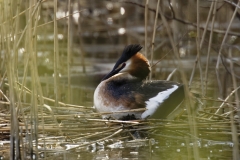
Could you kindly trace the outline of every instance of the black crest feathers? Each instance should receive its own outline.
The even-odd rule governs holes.
[[[118,60],[113,68],[114,69],[101,80],[103,80],[107,79],[112,76],[116,74],[123,68],[125,67],[123,66],[122,66],[119,68],[120,65],[128,60],[138,52],[142,49],[142,46],[138,44],[131,44],[133,45],[129,45],[125,47],[120,58]]]
[[[123,62],[125,62],[138,52],[142,49],[142,46],[138,44],[131,44],[133,45],[129,45],[125,47],[120,58],[118,60],[115,66],[117,66]]]
[[[126,46],[124,50],[123,51],[123,55],[128,56],[128,58],[132,57],[134,55],[142,49],[142,46],[138,44],[134,44]]]

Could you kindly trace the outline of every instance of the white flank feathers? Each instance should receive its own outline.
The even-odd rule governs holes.
[[[141,118],[144,119],[152,115],[153,115],[161,103],[163,103],[163,101],[169,97],[178,87],[177,85],[173,85],[173,87],[166,90],[158,93],[157,96],[154,97],[145,102],[146,104],[146,109],[147,109],[146,111],[142,113]]]

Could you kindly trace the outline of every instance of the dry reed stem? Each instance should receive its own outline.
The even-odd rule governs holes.
[[[214,4],[216,4],[216,1],[212,1],[208,14],[208,17],[207,18],[205,27],[203,33],[200,44],[200,49],[202,49],[203,43],[205,39],[205,37],[207,30],[210,18],[212,14],[213,11],[214,13],[213,9]],[[212,19],[212,24],[214,22]],[[213,31],[211,28],[211,33]],[[215,16],[214,14],[212,15]]]
[[[85,58],[85,54],[84,45],[83,40],[84,42],[82,34],[83,31],[82,30],[81,17],[81,13],[79,13],[78,24],[78,30],[79,38],[80,42],[79,42],[81,54],[81,62],[83,73],[86,73],[86,69]],[[78,9],[81,10],[80,0],[79,2],[78,0]]]
[[[27,14],[26,12],[26,18],[28,21],[28,25],[25,26],[26,32],[25,47],[28,53],[30,60],[29,59],[29,64],[31,72],[31,80],[32,78],[31,84],[32,90],[31,99],[31,103],[32,107],[30,109],[29,122],[27,122],[26,127],[30,134],[27,135],[29,139],[29,142],[27,148],[32,149],[36,146],[37,142],[35,144],[34,141],[38,139],[38,133],[37,126],[35,125],[28,125],[28,123],[33,124],[38,124],[38,119],[36,111],[37,111],[36,104],[37,104],[36,95],[36,91],[35,82],[36,80],[34,74],[34,63],[32,58],[34,58],[33,38],[33,34],[34,34],[31,29],[33,27],[33,23],[34,15],[38,8],[37,6],[35,9],[34,14],[32,14],[33,11],[31,7],[28,12]],[[32,6],[34,2],[33,1],[29,1],[28,5]],[[23,36],[24,34],[20,35]],[[21,40],[21,37],[20,38]],[[18,48],[18,45],[17,46]]]
[[[14,20],[15,19],[19,17],[17,16],[20,16],[27,12],[28,11],[30,11],[28,10],[34,7],[35,7],[35,3],[34,5],[17,14],[14,16],[8,19],[3,20],[1,24],[0,22],[0,26],[1,26],[9,22]],[[11,3],[11,5],[12,5],[12,4]],[[3,6],[3,5],[2,4],[2,6]],[[18,7],[19,7],[19,6],[18,5]],[[7,37],[8,37],[8,36],[7,35]]]
[[[224,2],[228,3],[234,6],[239,9],[240,9],[240,6],[233,2],[236,2],[234,1],[224,0]]]
[[[97,119],[88,119],[86,120],[91,121],[104,122],[108,122],[115,123],[128,124],[139,124],[139,122],[133,121],[127,121],[115,120],[111,120]]]
[[[85,143],[87,144],[78,145],[74,147],[70,148],[65,149],[67,150],[71,150],[74,149],[88,145],[98,142],[106,140],[118,134],[123,131],[123,129],[119,129],[119,130],[108,136],[98,140],[91,142]]]
[[[157,64],[161,62],[161,60],[162,60],[168,55],[170,55],[168,54],[172,52],[172,50],[169,50],[166,54],[159,59],[155,64],[152,64],[151,68],[155,67]],[[155,50],[159,48],[165,44],[167,42],[165,41],[162,42],[157,46]],[[181,39],[180,38],[179,43],[177,43],[175,47],[177,47],[179,44],[182,38],[185,37],[186,33],[185,33]]]
[[[110,112],[106,112],[92,113],[95,114],[101,115],[108,114],[121,113],[126,113],[135,111],[133,112],[142,112],[146,110],[145,108],[140,108],[138,109],[125,110]]]
[[[12,17],[14,18],[10,19],[13,20],[22,15],[30,9],[33,9],[31,8],[35,7],[34,10],[38,8],[38,6],[36,8],[36,3],[35,5],[34,3],[33,6],[30,7],[19,13],[18,15]],[[64,16],[60,18],[57,19],[57,21],[60,20],[67,18],[70,16],[75,15],[73,14],[77,14],[87,9],[82,9],[84,10],[77,11],[73,13],[66,16]],[[51,23],[54,23],[54,19],[53,21],[50,21],[48,22],[37,26],[37,28],[42,27]],[[25,30],[19,32],[17,32],[17,36],[19,34],[24,34]],[[0,24],[0,26],[8,22],[10,20],[7,20]],[[44,2],[44,0],[40,0],[37,2],[39,2],[37,5],[39,5],[39,4],[40,3]],[[5,36],[5,38],[11,38],[11,36]]]
[[[203,76],[202,72],[201,61],[200,52],[201,54],[200,49],[201,51],[200,44],[200,21],[199,17],[200,19],[199,14],[199,0],[197,0],[197,27],[196,25],[197,29],[196,45],[197,47],[197,54],[195,60],[194,66],[191,74],[190,79],[188,85],[189,83],[189,87],[191,86],[193,78],[195,74],[195,71],[198,64],[200,74],[201,88],[201,93],[203,96],[203,79],[202,75]]]
[[[69,16],[68,21],[68,34],[67,49],[67,69],[68,83],[67,98],[67,102],[70,103],[71,101],[70,102],[71,92],[71,75],[70,71],[71,61],[72,48],[71,50],[72,46],[72,31],[71,33],[72,27],[72,16]],[[69,14],[72,14],[71,0],[68,0],[68,10]]]
[[[40,7],[39,7],[34,19],[36,21],[34,21],[33,38],[32,37],[33,41],[33,50],[34,52],[32,54],[33,70],[31,71],[34,71],[35,85],[36,95],[34,96],[35,100],[36,113],[34,114],[36,115],[38,115],[38,111],[39,105],[37,104],[40,103],[40,111],[42,116],[43,114],[43,107],[42,107],[44,104],[42,89],[39,78],[37,66],[37,62],[36,58],[37,50],[36,45],[37,47],[37,41],[36,36],[37,38],[37,32],[38,18],[40,14]],[[36,127],[36,138],[35,142],[36,146],[38,146],[38,128]],[[36,119],[36,126],[38,125],[39,121],[39,117],[37,116]],[[45,135],[44,126],[44,124],[42,130],[43,134],[44,135]],[[42,123],[43,125],[44,123],[44,119],[42,118],[41,117]],[[38,152],[38,148],[36,150],[36,152]],[[39,95],[41,96],[38,96]],[[39,99],[39,102],[38,101]]]
[[[11,53],[12,43],[10,39],[14,39],[14,35],[9,33],[13,33],[12,28],[8,26],[13,26],[13,21],[9,18],[12,17],[12,13],[13,13],[11,9],[12,8],[12,4],[8,4],[8,2],[4,1],[0,4],[3,8],[2,13],[2,20],[4,21],[9,20],[1,26],[1,32],[2,30],[1,36],[5,37],[6,36],[10,34],[11,38],[9,39],[5,39],[4,43],[0,43],[2,44],[5,51],[5,56],[6,60],[5,64],[5,68],[7,72],[7,77],[10,84],[9,91],[10,111],[11,118],[10,125],[11,123],[10,138],[10,155],[11,159],[15,159],[13,158],[19,159],[20,157],[20,150],[19,137],[18,124],[17,115],[14,104],[16,100],[15,97],[15,92],[14,88],[15,84],[13,79],[15,78],[14,74],[14,70],[12,66],[13,62],[14,64],[14,60],[11,56]],[[4,38],[0,39],[3,40]]]
[[[58,35],[57,18],[56,16],[57,12],[57,0],[54,0],[54,88],[55,102],[55,106],[56,108],[59,102],[59,94],[60,96],[59,90],[60,92],[59,87],[59,58],[58,41]]]
[[[59,144],[59,143],[63,145],[68,144],[68,141],[64,141],[64,138],[74,140],[76,141],[87,138],[96,137],[102,133],[102,136],[109,135],[113,131],[122,128],[122,126],[118,126],[123,124],[121,121],[113,120],[114,122],[109,124],[110,128],[106,126],[105,121],[106,120],[99,122],[99,119],[92,119],[102,114],[97,113],[93,113],[91,108],[63,103],[59,101],[58,105],[67,106],[71,106],[72,108],[65,109],[71,112],[78,111],[78,109],[84,109],[84,111],[88,111],[92,113],[87,113],[78,114],[66,113],[69,115],[60,115],[56,112],[54,116],[59,120],[63,120],[59,126],[56,126],[56,123],[52,121],[52,115],[45,116],[48,111],[41,111],[37,116],[42,117],[42,123],[38,125],[39,134],[41,134],[45,131],[49,131],[49,134],[42,134],[45,136],[53,135],[57,135],[58,133],[57,127],[63,128],[63,132],[69,134],[65,137],[61,136],[38,138],[37,140],[39,145],[46,141],[53,144]],[[120,132],[139,131],[145,131],[151,134],[157,133],[155,129],[161,129],[161,132],[164,132],[165,128],[166,130],[176,133],[171,136],[165,136],[174,139],[175,134],[178,133],[178,131],[174,132],[178,129],[182,136],[183,135],[193,137],[187,133],[189,132],[188,129],[190,125],[186,120],[186,118],[189,118],[195,119],[199,122],[196,124],[190,124],[200,128],[201,133],[217,134],[225,136],[233,134],[233,138],[240,134],[238,130],[235,132],[231,132],[230,123],[232,123],[232,126],[238,124],[234,121],[228,122],[227,115],[234,111],[227,112],[219,116],[224,120],[219,121],[204,118],[205,115],[210,116],[212,115],[204,111],[200,113],[204,113],[204,116],[198,115],[199,116],[181,115],[178,117],[185,119],[180,121],[166,120],[158,120],[136,121],[139,123],[130,123],[126,126],[132,125],[137,127],[129,130],[124,129]],[[36,86],[35,91],[24,89],[25,85],[25,81],[23,80],[21,87],[14,86],[15,91],[19,92],[20,88],[22,93],[32,94],[35,96],[35,100],[41,100],[36,103],[36,107],[43,109],[42,105],[45,105],[40,101],[48,100],[55,103],[55,100],[48,98],[44,99],[41,93],[41,89],[38,88],[38,76],[35,74],[33,75],[36,79]],[[0,116],[5,118],[0,118],[0,128],[2,131],[11,132],[10,123],[11,115],[4,115],[0,114]],[[25,118],[28,122],[29,118],[30,112],[24,109],[29,109],[29,107],[24,107],[31,105],[26,103],[22,103],[20,97],[13,105],[20,105],[25,106],[20,109],[25,116],[19,117],[20,119]],[[19,123],[20,129],[23,125],[23,131],[21,131],[22,139],[29,135],[29,129],[31,126],[29,122],[26,126],[23,122]],[[53,110],[56,109],[62,113],[63,107],[55,106],[57,107],[50,107],[49,111],[53,114]],[[61,149],[39,149],[39,151],[49,151],[49,152],[66,151]],[[37,26],[36,22],[34,27],[28,28],[27,31],[32,30],[35,36]],[[34,41],[29,45],[33,45],[33,51],[37,51],[35,49],[36,45]],[[191,139],[196,139],[197,137],[191,138],[186,138],[187,144],[189,144]],[[221,101],[222,103],[227,104],[237,104],[232,102]],[[127,137],[115,138],[114,140],[118,139],[119,140],[130,138],[129,136]],[[29,68],[28,64],[24,63],[24,68]],[[191,151],[189,145],[187,145],[189,152],[189,156]],[[216,109],[214,106],[205,110],[213,109],[212,110]],[[208,128],[210,125],[213,131],[209,131]],[[3,43],[3,47],[11,47],[13,45],[6,46]],[[110,112],[104,114],[112,114],[117,112]],[[0,101],[0,103],[11,104],[9,103]],[[183,136],[181,138],[180,136],[175,139],[183,139]],[[27,149],[24,145],[23,147],[23,151]],[[86,132],[85,133],[79,135],[79,132]],[[138,126],[146,124],[150,126]],[[90,126],[90,130],[84,129]],[[33,10],[33,7],[31,7],[36,5],[34,4],[30,6]],[[73,137],[78,137],[80,138],[70,139]],[[14,60],[15,62],[17,60],[15,55]],[[14,85],[16,85],[16,80],[14,80]],[[10,72],[15,74],[14,70]],[[127,110],[126,113],[133,110]],[[15,31],[15,34],[20,33]],[[230,108],[234,108],[230,105],[229,109]],[[82,144],[84,146],[89,144]],[[80,142],[76,143],[81,145]],[[217,99],[212,101],[218,101]],[[34,92],[38,94],[33,94]],[[88,142],[91,144],[93,142]],[[35,65],[32,68],[34,69]],[[4,34],[4,32],[0,32]],[[125,142],[127,143],[131,141]]]
[[[145,9],[144,16],[145,30],[144,35],[145,33],[145,52],[144,53],[145,57],[149,57],[147,56],[148,54],[148,12],[149,4],[149,0],[145,0]]]
[[[23,92],[23,87],[26,82],[26,78],[29,66],[30,53],[28,53],[26,58],[26,56],[25,55],[26,60],[25,58],[24,68],[23,79],[22,83],[23,85],[21,87],[20,92],[18,88],[18,95],[17,93],[18,99],[17,108],[18,112],[20,111],[23,116],[24,113],[23,112],[21,99]],[[27,24],[24,29],[26,33],[27,28],[29,28],[30,19],[32,19],[32,16],[34,16],[34,13],[32,14],[31,18],[30,16],[28,21]],[[22,32],[21,37],[19,38],[19,42],[20,44],[20,40],[22,36],[23,38],[24,32]],[[25,126],[27,122],[25,118],[23,121],[24,123],[25,121]],[[34,11],[35,12],[37,8],[38,7],[34,8]],[[28,39],[26,34],[26,39],[24,40],[27,40]],[[26,45],[31,43],[25,43],[25,45]],[[15,81],[16,84],[19,84],[17,83],[19,82]],[[28,46],[25,46],[25,48],[28,48]],[[17,86],[16,89],[17,91]],[[38,3],[37,7],[38,5],[39,5]],[[6,85],[8,85],[7,83]],[[18,47],[18,44],[17,45]]]
[[[240,156],[239,158],[240,155],[239,154],[239,138],[238,138],[240,134],[238,132],[238,124],[237,126],[234,122],[234,116],[232,112],[230,116],[231,122],[231,130],[232,140],[234,145],[233,146],[233,153],[232,151],[233,159],[235,160],[239,160]]]
[[[226,119],[226,118],[227,117],[216,114],[203,111],[199,111],[200,113],[204,113],[204,114],[212,117],[208,119],[212,119],[213,117],[217,118]]]
[[[183,81],[184,84],[187,84],[187,80],[185,75],[182,69],[182,64],[179,57],[178,51],[174,42],[173,38],[171,34],[170,28],[165,17],[160,7],[159,9],[159,13],[160,11],[161,18],[165,27],[169,38],[171,43],[172,48],[173,46],[173,50],[175,57],[176,57],[180,67],[180,71],[181,77]],[[190,98],[189,97],[190,94],[189,89],[187,85],[184,86],[185,90],[185,96],[187,104],[188,119],[188,123],[194,125],[190,125],[190,133],[191,131],[192,135],[195,135],[196,137],[197,133],[197,129],[195,125],[196,123],[194,118],[190,117],[190,116],[195,114],[192,111],[193,104]],[[194,152],[194,158],[197,159],[199,158],[199,153],[198,149],[196,145],[195,144],[193,148]]]
[[[232,79],[233,84],[233,88],[236,89],[238,85],[237,82],[234,70],[234,65],[232,61],[232,57],[233,59],[232,54],[232,48],[229,48],[228,52],[229,50],[229,58],[231,59],[230,62],[230,67]],[[239,98],[238,92],[235,92],[235,98],[236,106],[239,110],[240,109]]]
[[[223,106],[234,93],[239,89],[240,89],[240,86],[238,87],[231,92],[226,98],[225,100],[224,98],[224,102],[220,105],[215,113],[216,114],[218,114],[219,110],[222,109]],[[211,116],[210,119],[212,118]]]
[[[70,14],[61,18],[58,18],[57,21],[67,18],[71,15],[73,15],[81,12],[85,10],[84,8],[83,10],[75,12],[72,14]],[[54,23],[54,19],[53,21],[50,21],[46,23],[38,25],[37,28],[42,27],[49,24]],[[21,31],[20,30],[17,34],[17,35],[21,34],[21,35],[25,33],[25,30]],[[4,36],[4,38],[7,38],[5,39],[10,38],[11,38],[11,36]],[[22,13],[19,13],[19,17],[21,14]],[[35,6],[34,4],[33,8]],[[24,13],[26,12],[24,11],[23,11]],[[3,24],[5,24],[4,22]],[[33,27],[32,29],[34,29]]]
[[[176,20],[176,21],[181,23],[185,25],[189,25],[193,27],[197,27],[197,25],[195,23],[183,20],[183,19],[176,18],[176,17],[173,18],[166,15],[165,16],[166,18],[172,20]],[[145,8],[145,6],[141,4],[133,2],[127,1],[123,1],[126,3],[128,3],[136,5],[140,7]],[[238,32],[234,32],[230,31],[229,34],[229,35],[233,35],[239,37],[240,37],[240,34]],[[225,34],[225,31],[223,30],[215,29],[214,32],[217,33],[221,34]],[[155,10],[151,8],[149,8],[149,11],[155,12]],[[207,28],[207,31],[211,31],[211,29]],[[203,28],[205,27],[200,27],[201,30],[205,29]]]
[[[223,100],[219,98],[220,99],[205,98],[207,97],[203,98],[200,99],[204,100],[217,102],[220,102],[228,104],[236,104],[236,102],[226,102]],[[205,108],[203,109],[214,108],[219,108],[217,107],[207,107],[209,108]],[[224,106],[223,105],[223,107],[224,107]]]
[[[92,137],[103,134],[104,133],[109,133],[113,131],[118,130],[122,128],[122,125],[121,127],[115,128],[100,132],[98,132],[88,135],[81,137],[79,135],[79,138],[72,139],[73,141],[77,141],[83,139]]]
[[[203,76],[201,62],[201,54],[200,50],[201,52],[200,43],[200,13],[199,8],[200,8],[199,4],[199,0],[197,0],[197,35],[196,39],[197,49],[197,54],[198,60],[197,58],[198,64],[200,74],[201,88],[201,92],[203,96]]]
[[[6,70],[1,78],[0,76],[1,80],[0,83],[0,87],[1,87],[6,76],[7,72]]]
[[[19,15],[20,9],[20,5],[17,5],[16,17],[15,24],[15,29],[14,31],[15,39],[13,43],[14,43],[13,46],[14,58],[14,62],[13,66],[16,73],[18,73],[18,59],[17,44],[16,46],[17,42],[17,37],[19,36],[16,36],[19,31],[19,24],[20,26],[19,21],[20,17]],[[17,3],[20,3],[19,0],[17,0],[16,4]],[[18,78],[17,76],[16,78]]]
[[[73,16],[74,14],[78,14],[79,12],[79,14],[83,11],[87,9],[82,9],[84,10],[77,11],[71,14],[68,14],[68,15],[61,18],[56,19],[56,21],[57,21],[70,17],[68,16]],[[53,21],[55,20],[51,21],[48,22],[37,26],[37,28],[41,27],[45,27],[44,26],[55,22]],[[20,31],[20,33],[21,33],[21,32]]]
[[[39,7],[39,6],[41,3],[41,1],[39,0],[34,9],[31,13],[31,16],[30,16],[26,25],[24,29],[21,33],[21,35],[16,45],[16,48],[18,48],[20,43],[21,42],[24,35],[26,31],[29,27],[29,26],[31,19],[32,18]]]
[[[168,135],[162,134],[155,134],[153,133],[153,129],[162,129],[176,132],[176,130],[183,135],[187,135],[191,137],[189,137],[185,138],[190,141],[194,141],[199,138],[187,134],[189,126],[187,122],[185,121],[172,121],[162,120],[166,123],[165,125],[156,123],[149,124],[148,126],[140,126],[134,129],[123,130],[122,132],[129,132],[138,130],[139,131],[147,131],[149,134],[154,135],[160,137],[170,138],[171,139],[182,140],[182,136],[171,135],[167,134]],[[84,126],[79,126],[78,128],[74,127],[70,127],[66,128],[65,129],[65,125],[64,125],[60,127],[64,128],[64,132],[71,134],[65,138],[73,140],[75,140],[69,137],[75,136],[76,137],[80,137],[80,139],[79,140],[90,137],[94,137],[99,136],[95,133],[101,130],[102,130],[103,133],[101,137],[106,135],[107,136],[112,133],[111,132],[107,133],[106,129],[112,131],[112,130],[116,130],[116,128],[104,128],[100,126],[106,126],[104,122],[101,123],[103,124],[98,126],[100,127],[95,127],[90,123],[86,123],[86,127],[90,127],[90,131],[89,129],[85,129],[86,133],[89,133],[86,135],[76,135],[80,133],[78,132],[83,132],[84,130],[83,131]],[[197,127],[201,130],[201,134],[207,134],[222,135],[226,136],[227,135],[231,135],[230,129],[230,125],[228,125],[232,122],[222,122],[212,123],[200,122],[202,123],[198,123]],[[50,144],[54,145],[57,143],[63,144],[60,146],[64,146],[73,145],[76,147],[80,147],[88,145],[90,145],[97,142],[104,141],[104,140],[91,141],[86,143],[81,142],[77,142],[73,144],[66,142],[62,141],[63,136],[53,136],[55,137],[51,137],[47,138],[47,142],[50,146]],[[51,125],[45,124],[46,126],[46,131],[50,132],[51,133],[55,133],[56,131],[53,124]],[[226,142],[218,141],[212,141],[209,136],[210,139],[202,138],[201,139],[202,142],[207,142],[211,141],[211,144],[217,144],[224,143]],[[126,142],[121,142],[126,145],[129,143],[133,143],[137,141],[134,141],[129,140]],[[48,151],[55,152],[56,149],[52,148],[53,149],[47,149],[44,151],[48,152]],[[156,120],[152,119],[154,120],[148,120],[151,121],[155,122],[157,121],[161,122],[161,120]],[[39,137],[38,141],[42,141],[44,139],[40,138]],[[116,125],[116,127],[120,128],[123,126]],[[129,137],[123,137],[120,139],[127,138],[131,138]],[[39,142],[39,145],[43,145],[42,142]],[[39,149],[39,151],[43,151],[45,150],[43,149]],[[69,115],[69,119],[73,116]],[[211,130],[207,129],[211,126]],[[57,150],[60,151],[64,151],[61,149]],[[173,124],[168,124],[170,122]],[[107,139],[105,140],[107,140],[111,138],[111,137]],[[73,123],[73,125],[75,124],[77,123]],[[39,126],[40,130],[41,126]],[[228,130],[230,131],[226,131],[226,129]],[[78,141],[77,139],[74,141]],[[67,124],[70,125],[72,124]],[[146,141],[149,139],[145,140]],[[187,143],[188,144],[191,142]]]
[[[41,115],[42,122],[43,132],[44,130],[44,119],[43,112],[43,108],[44,107],[47,108],[51,114],[52,117],[59,131],[59,133],[63,133],[62,132],[59,126],[58,127],[58,123],[56,118],[53,112],[50,107],[45,104],[42,104],[40,105],[43,106],[42,108],[41,106],[41,111],[40,117]],[[43,134],[44,136],[44,133]]]
[[[169,81],[170,81],[170,80],[174,74],[178,69],[176,67],[168,76],[166,80]]]
[[[38,107],[39,107],[38,103],[41,103],[40,104],[40,114],[41,112],[40,116],[42,123],[42,135],[45,135],[44,124],[44,118],[42,117],[43,113],[43,108],[45,105],[43,97],[42,86],[41,86],[39,77],[37,68],[37,64],[36,55],[33,55],[32,61],[34,62],[34,74],[36,81],[35,80],[36,84],[35,85],[36,89],[35,102],[36,100],[35,104],[37,108],[36,112],[38,112]],[[38,21],[38,17],[40,12],[40,10],[38,10],[36,17],[35,27],[34,32],[35,30],[34,34],[35,34],[34,38],[35,46],[34,44],[35,48],[35,54],[37,53],[36,46],[36,33],[37,35],[36,30]],[[36,146],[38,146],[38,138],[37,136],[36,142]],[[45,142],[44,140],[44,142],[44,150],[46,145]],[[56,124],[58,124],[56,120],[57,119],[54,119]],[[36,150],[37,154],[38,152],[38,147]],[[58,129],[61,134],[61,131],[58,127]],[[38,135],[38,130],[36,126],[37,132]],[[51,111],[52,115],[54,114]],[[35,123],[38,124],[38,123],[39,122]],[[37,120],[38,122],[38,117]],[[37,115],[36,113],[35,115]],[[39,102],[38,101],[39,99]]]
[[[213,14],[212,18],[211,29],[209,40],[207,55],[207,58],[205,70],[205,88],[203,96],[205,96],[207,91],[208,74],[209,66],[210,53],[212,44],[213,32],[214,26],[216,15],[216,11],[217,1],[213,1],[215,2],[212,2],[211,7],[211,9],[213,5],[213,11],[212,16]],[[209,14],[210,16],[210,12],[209,10]]]
[[[3,104],[10,105],[10,102],[0,101],[0,104]]]
[[[229,23],[228,22],[228,26],[223,39],[219,50],[218,52],[218,56],[216,66],[215,68],[217,77],[218,85],[220,93],[220,97],[222,97],[223,93],[221,84],[219,76],[219,67],[221,56],[222,53],[221,53],[226,40],[227,39],[230,28],[235,17],[238,10],[238,7],[236,7],[232,16]],[[237,6],[239,6],[240,5],[240,1],[239,0]]]
[[[0,92],[5,99],[5,101],[6,99],[8,104],[10,101],[7,96],[3,93],[1,89],[0,88]]]
[[[88,107],[76,105],[64,103],[59,101],[58,104],[64,106],[65,107],[70,106],[68,107],[82,108],[90,109],[93,107]],[[17,84],[23,87],[23,90],[24,88],[27,92],[25,93],[32,94],[32,91],[25,86],[24,87],[21,83],[17,82]],[[51,102],[56,102],[56,100],[42,96],[43,99]],[[40,97],[40,95],[37,96]]]
[[[153,64],[154,51],[155,43],[155,39],[157,26],[158,14],[160,5],[158,4],[160,4],[160,0],[157,1],[156,11],[154,23],[153,32],[152,38],[151,49],[151,59],[150,60],[152,66]],[[152,72],[150,72],[149,80],[150,79],[151,81],[152,77]]]

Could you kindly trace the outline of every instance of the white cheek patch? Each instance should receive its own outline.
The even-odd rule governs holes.
[[[130,58],[129,60],[125,62],[125,67],[119,72],[122,73],[122,72],[126,72],[132,67],[130,67],[132,63],[132,60]]]
[[[169,97],[178,87],[177,85],[173,85],[172,88],[170,88],[164,91],[160,92],[154,97],[145,102],[146,104],[146,109],[147,109],[146,111],[142,113],[141,118],[144,119],[152,115],[154,114],[152,113],[155,113],[157,109],[163,101]]]

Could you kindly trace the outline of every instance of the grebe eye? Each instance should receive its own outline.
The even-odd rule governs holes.
[[[114,70],[122,70],[126,65],[125,61],[124,63],[122,63]]]

